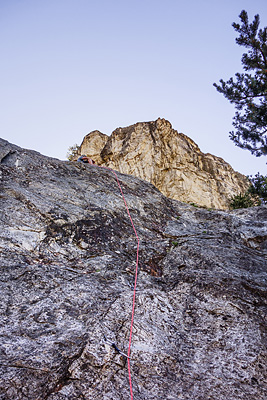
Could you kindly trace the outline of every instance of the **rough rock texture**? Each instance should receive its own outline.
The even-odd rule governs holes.
[[[109,170],[94,166],[51,159],[0,140],[1,202],[1,252],[0,385],[0,400],[7,400],[109,400],[125,400],[130,398],[126,360],[111,347],[105,338],[115,343],[122,351],[127,352],[131,312],[136,251],[136,239],[114,176]],[[245,400],[263,400],[267,398],[266,309],[267,207],[258,207],[230,212],[205,210],[165,198],[153,185],[128,175],[118,174],[140,241],[140,265],[131,357],[134,400]]]
[[[97,130],[89,133],[89,134],[85,136],[79,149],[79,155],[86,154],[84,155],[90,154],[90,158],[91,158],[98,164],[96,165],[101,165],[103,162],[101,155],[101,152],[105,145],[108,139],[108,136],[104,134]],[[76,159],[78,158],[77,156]]]
[[[129,127],[116,129],[109,137],[96,130],[85,137],[81,145],[79,154],[85,154],[95,159],[98,165],[104,165],[117,170],[123,173],[135,176],[150,182],[156,186],[163,194],[170,198],[186,202],[193,202],[199,205],[217,209],[229,209],[229,199],[234,195],[245,192],[248,187],[248,182],[245,176],[237,172],[227,163],[223,159],[210,154],[203,154],[194,141],[185,135],[174,130],[169,122],[160,118],[153,122],[138,123]]]

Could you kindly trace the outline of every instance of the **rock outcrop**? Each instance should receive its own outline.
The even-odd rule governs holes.
[[[0,139],[1,206],[0,233],[1,286],[0,383],[0,400],[7,400],[125,400],[130,398],[126,360],[110,343],[127,352],[131,314],[136,247],[136,239],[114,176],[111,171],[100,167],[51,159],[33,151],[22,149]],[[135,400],[212,400],[265,400],[267,394],[266,313],[267,206],[229,212],[201,209],[165,197],[151,184],[132,176],[117,173],[140,240],[140,260],[131,356],[133,391]]]
[[[169,122],[160,118],[153,122],[138,123],[129,127],[116,129],[109,137],[97,131],[86,135],[80,147],[79,154],[85,154],[94,159],[98,165],[104,165],[124,173],[138,177],[154,184],[166,197],[190,203],[195,203],[208,208],[223,209],[229,209],[229,200],[232,196],[245,192],[249,186],[247,178],[243,175],[237,172],[227,163],[223,159],[210,154],[203,154],[194,141],[185,135],[174,130]]]
[[[101,155],[102,150],[105,146],[106,143],[108,139],[108,136],[104,134],[97,130],[91,132],[87,135],[84,138],[79,148],[77,156],[75,157],[76,161],[78,157],[79,156],[83,154],[87,155],[90,154],[90,158],[91,158],[98,164],[96,165],[101,165],[103,162]]]

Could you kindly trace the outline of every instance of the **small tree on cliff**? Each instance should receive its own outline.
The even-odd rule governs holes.
[[[267,176],[263,176],[258,173],[258,174],[255,175],[255,177],[250,176],[251,185],[249,189],[248,188],[248,192],[252,194],[252,195],[256,195],[261,199],[262,203],[263,203],[267,204]]]
[[[76,156],[78,151],[79,151],[79,145],[77,144],[75,144],[71,146],[68,149],[67,158],[69,161],[73,161],[75,156]]]
[[[226,97],[236,107],[237,111],[233,119],[233,124],[235,131],[230,132],[230,137],[236,145],[244,149],[247,149],[256,156],[267,155],[267,26],[263,29],[259,29],[260,20],[259,15],[255,15],[253,23],[249,23],[247,11],[243,10],[239,16],[242,24],[234,23],[232,25],[239,35],[236,39],[236,43],[248,49],[243,55],[241,60],[245,73],[235,73],[236,79],[231,78],[226,82],[221,79],[219,85],[214,83],[215,88]]]

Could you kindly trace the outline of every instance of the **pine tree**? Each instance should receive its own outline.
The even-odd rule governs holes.
[[[243,10],[239,16],[242,24],[234,23],[232,25],[239,35],[236,39],[236,43],[248,49],[242,56],[241,60],[245,73],[235,73],[236,81],[232,77],[226,82],[221,79],[219,84],[213,83],[217,90],[221,93],[233,104],[237,110],[233,119],[233,124],[235,131],[230,132],[230,138],[238,146],[249,151],[256,156],[267,155],[267,26],[263,29],[259,29],[260,20],[259,15],[255,15],[253,23],[249,23],[247,11]]]
[[[259,197],[263,203],[267,204],[267,176],[260,175],[258,172],[255,176],[255,177],[250,176],[249,178],[250,178],[251,185],[248,191],[250,193],[253,195],[255,195],[259,196]]]

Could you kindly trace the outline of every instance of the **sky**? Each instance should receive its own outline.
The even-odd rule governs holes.
[[[246,175],[267,174],[267,157],[255,158],[249,151],[238,148],[229,138],[235,109],[212,85],[222,79],[227,80],[238,72],[242,72],[241,57],[244,50],[235,43],[236,33],[231,25],[239,20],[239,13],[245,8],[251,20],[259,13],[262,27],[267,26],[267,0],[90,0],[0,0],[0,136],[10,142],[25,148],[36,150],[45,155],[65,160],[69,146],[81,143],[84,136],[95,129],[109,135],[117,128],[131,125],[137,122],[153,121],[160,117],[169,120],[174,128],[193,139],[204,153],[210,153],[223,158],[236,170]]]

